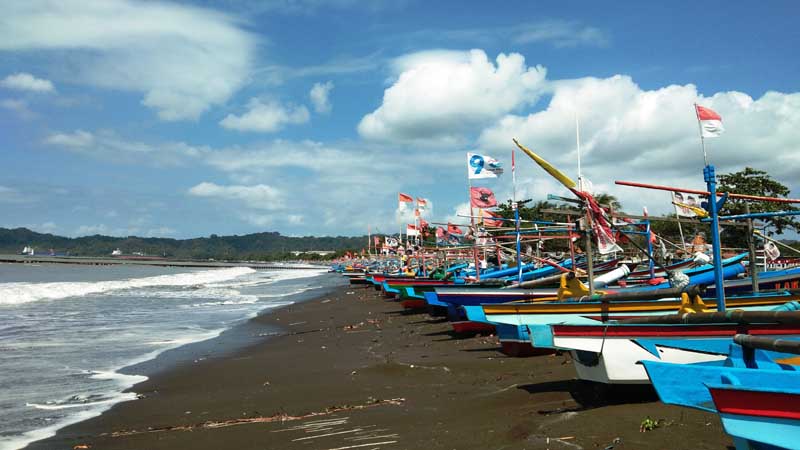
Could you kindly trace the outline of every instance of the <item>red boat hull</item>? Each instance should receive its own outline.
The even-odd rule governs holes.
[[[453,330],[457,333],[495,333],[495,326],[487,323],[468,321],[460,321],[458,322],[453,322],[451,323]]]

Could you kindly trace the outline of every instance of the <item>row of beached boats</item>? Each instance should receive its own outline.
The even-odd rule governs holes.
[[[722,258],[718,248],[717,203],[710,213],[715,258],[706,264],[703,260],[684,259],[662,268],[660,275],[650,267],[623,265],[619,260],[587,261],[591,254],[518,267],[500,267],[479,272],[465,260],[449,260],[436,278],[384,273],[380,261],[364,261],[361,269],[339,267],[352,284],[370,285],[406,308],[448,317],[455,333],[495,333],[500,339],[502,351],[512,356],[528,356],[559,351],[571,354],[578,378],[601,393],[604,386],[652,384],[663,402],[718,413],[726,430],[732,437],[737,449],[800,449],[800,299],[800,267],[754,274],[756,266],[745,267],[747,253]],[[705,172],[708,186],[707,198],[717,198],[712,166],[707,166]],[[656,274],[666,278],[653,281]]]

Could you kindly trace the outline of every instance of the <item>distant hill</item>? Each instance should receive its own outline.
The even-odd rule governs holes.
[[[359,251],[367,245],[367,236],[357,237],[316,237],[312,236],[298,237],[283,236],[276,232],[266,232],[243,235],[219,236],[213,234],[209,237],[186,239],[126,237],[115,237],[99,235],[71,238],[34,232],[26,228],[18,228],[14,229],[0,228],[0,253],[9,254],[19,253],[25,246],[33,246],[37,252],[53,250],[58,253],[66,253],[72,256],[109,256],[114,249],[119,249],[125,254],[139,252],[149,255],[176,258],[207,259],[284,259],[293,257],[290,252],[295,251],[330,250],[341,252],[351,250]]]

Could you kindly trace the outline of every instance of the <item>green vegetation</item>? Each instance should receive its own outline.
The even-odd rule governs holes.
[[[75,256],[109,256],[117,247],[125,254],[140,252],[150,256],[163,256],[172,258],[234,260],[329,259],[343,254],[347,251],[359,252],[367,245],[367,237],[316,237],[312,236],[298,237],[283,236],[276,232],[267,232],[244,235],[220,236],[213,234],[209,237],[178,240],[167,238],[115,237],[98,235],[75,238],[71,238],[39,233],[23,228],[12,229],[0,228],[0,253],[11,254],[19,253],[25,246],[32,246],[38,251],[45,252],[50,250]],[[311,253],[295,256],[292,251],[319,251],[332,249],[336,254],[323,256]]]

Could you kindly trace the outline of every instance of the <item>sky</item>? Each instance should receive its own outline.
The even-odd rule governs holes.
[[[751,167],[766,171],[800,198],[800,61],[797,57],[799,3],[792,1],[761,2],[541,2],[295,0],[145,1],[123,0],[4,1],[0,28],[0,225],[68,236],[88,235],[190,237],[276,231],[288,236],[393,233],[413,217],[410,209],[398,210],[398,192],[429,199],[428,221],[466,223],[467,209],[466,152],[482,153],[500,160],[508,170],[499,179],[474,182],[492,189],[501,201],[513,195],[509,166],[515,138],[573,177],[577,173],[576,116],[580,125],[582,173],[597,191],[616,195],[627,212],[670,213],[669,194],[613,185],[616,179],[703,189],[703,160],[693,102],[720,113],[726,133],[707,142],[708,155],[720,174]],[[517,197],[539,200],[565,191],[530,160],[517,152]]]

